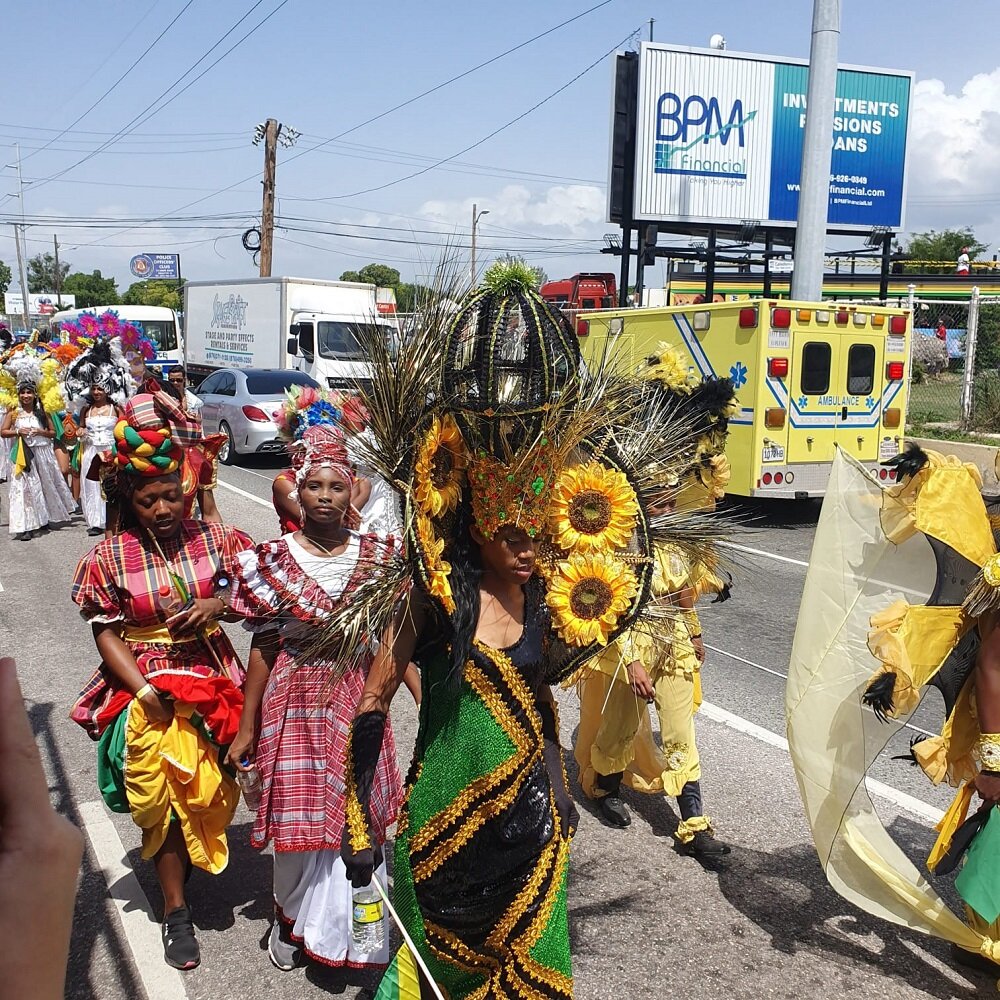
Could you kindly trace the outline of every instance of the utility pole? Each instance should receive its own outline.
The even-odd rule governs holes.
[[[808,86],[796,235],[794,269],[791,285],[791,298],[800,301],[820,301],[822,297],[824,254],[828,215],[833,123],[836,95],[838,53],[840,29],[840,0],[814,0]]]
[[[655,19],[650,17],[649,22],[649,42],[653,43],[654,39],[653,35]]]
[[[472,209],[471,248],[471,286],[475,287],[477,279],[477,230],[479,221],[483,215],[489,214],[489,210],[477,211],[477,206],[474,202]]]
[[[18,239],[18,228],[15,224],[15,240],[22,296],[22,317],[25,331],[30,332],[29,295],[24,256],[26,252],[26,246],[22,252],[21,240],[24,240],[26,231],[23,194],[23,182],[19,144],[15,143],[16,155],[16,164],[21,221],[20,230],[20,239]]]
[[[271,272],[273,245],[276,154],[279,123],[271,117],[266,122],[264,138],[265,142],[262,217],[260,245],[260,277],[271,277]]]
[[[271,277],[273,246],[276,170],[276,150],[279,143],[286,149],[291,147],[300,135],[296,129],[278,122],[270,117],[266,122],[257,125],[254,132],[253,145],[258,145],[263,140],[265,144],[262,215],[260,233],[259,257],[260,277]]]
[[[54,244],[55,278],[55,282],[57,298],[57,308],[61,311],[62,307],[61,296],[61,287],[62,279],[59,258],[59,249],[58,238],[55,233],[53,237]]]

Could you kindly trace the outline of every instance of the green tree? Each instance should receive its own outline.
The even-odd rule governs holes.
[[[12,281],[12,270],[2,261],[0,261],[0,296],[6,293]]]
[[[987,249],[989,245],[978,241],[971,227],[956,229],[934,230],[913,234],[902,249],[904,254],[911,261],[939,261],[944,263],[936,266],[921,264],[904,264],[904,271],[911,273],[919,272],[930,273],[950,273],[954,271],[955,263],[963,248],[968,248],[969,260],[974,260]]]
[[[121,304],[155,306],[179,310],[182,305],[182,294],[183,280],[163,280],[162,279],[133,282],[121,297]]]
[[[28,260],[26,265],[29,293],[55,292],[58,288],[56,273],[55,258],[52,253],[39,253]],[[60,261],[59,268],[59,275],[64,283],[71,266],[68,262]]]
[[[99,306],[110,306],[117,305],[120,301],[115,280],[109,277],[105,279],[100,270],[95,270],[90,274],[79,272],[67,275],[63,283],[62,291],[76,296],[76,308],[91,308]]]
[[[349,270],[342,273],[339,279],[340,281],[351,282],[360,282],[363,280],[358,271]]]

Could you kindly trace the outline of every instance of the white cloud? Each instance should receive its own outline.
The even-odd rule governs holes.
[[[907,227],[912,230],[973,225],[984,242],[997,242],[1000,223],[1000,72],[1000,68],[988,73],[978,74],[966,82],[959,93],[949,93],[944,83],[937,79],[921,79],[914,87],[909,151],[910,175]]]
[[[547,235],[594,236],[603,232],[607,197],[602,189],[593,185],[554,185],[540,191],[534,191],[523,185],[511,184],[492,195],[480,195],[475,200],[480,211],[489,210],[489,221],[484,220],[484,228],[499,227],[535,232],[542,228]],[[430,200],[419,206],[418,215],[454,225],[459,230],[470,226],[473,198],[461,200]]]

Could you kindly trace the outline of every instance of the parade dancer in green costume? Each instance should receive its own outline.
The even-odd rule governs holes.
[[[711,548],[708,528],[692,515],[650,518],[650,504],[676,481],[676,461],[646,441],[651,420],[656,434],[647,440],[685,442],[685,430],[668,411],[645,408],[632,383],[606,370],[592,377],[582,373],[576,337],[531,288],[530,277],[516,267],[499,265],[441,329],[426,317],[400,358],[380,357],[374,343],[375,387],[364,396],[376,445],[365,462],[400,490],[414,587],[382,637],[352,729],[347,771],[348,797],[342,855],[354,885],[366,885],[381,858],[370,832],[368,802],[389,706],[411,659],[420,666],[423,692],[418,736],[395,846],[393,901],[417,953],[441,992],[433,993],[409,946],[403,945],[380,985],[377,1000],[447,997],[451,1000],[543,1000],[573,997],[566,897],[570,842],[577,820],[562,762],[556,708],[550,688],[632,624],[660,634],[667,622],[646,620],[654,543],[667,537],[693,554]]]

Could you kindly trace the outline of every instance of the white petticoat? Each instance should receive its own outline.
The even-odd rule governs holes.
[[[292,927],[292,936],[310,958],[330,966],[386,966],[390,960],[388,917],[383,916],[385,946],[375,953],[357,952],[352,939],[352,888],[338,850],[322,850],[305,852],[276,852],[274,856],[274,896],[280,918]],[[376,872],[382,884],[386,886],[386,866],[384,861]]]

